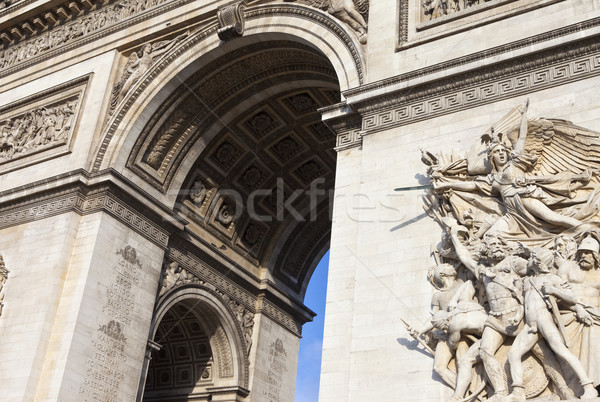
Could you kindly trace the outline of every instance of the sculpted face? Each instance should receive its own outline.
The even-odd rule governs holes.
[[[579,264],[581,268],[582,269],[588,271],[586,270],[591,270],[595,268],[595,261],[593,253],[591,250],[581,250],[579,253]]]
[[[508,161],[508,152],[506,148],[502,145],[500,145],[493,149],[492,154],[491,156],[495,166],[498,168],[504,167]]]
[[[501,241],[498,237],[494,236],[485,236],[484,242],[488,250],[488,257],[492,259],[498,261],[504,259],[506,255],[503,245]]]
[[[528,267],[538,274],[541,273],[549,273],[550,271],[549,267],[540,260],[535,254],[532,254],[528,262]]]
[[[448,264],[441,264],[436,267],[435,272],[435,280],[445,289],[451,287],[455,281],[456,277],[456,273],[455,268]]]

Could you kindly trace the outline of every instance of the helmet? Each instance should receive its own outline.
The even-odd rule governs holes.
[[[598,242],[598,241],[593,238],[588,236],[588,237],[584,238],[579,246],[577,251],[588,250],[597,253],[600,251],[600,246]]]

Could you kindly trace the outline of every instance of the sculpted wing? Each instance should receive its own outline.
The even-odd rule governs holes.
[[[130,55],[123,69],[123,74],[120,79],[117,83],[113,88],[111,96],[111,102],[109,112],[110,115],[112,115],[121,99],[120,95],[122,87],[132,73],[133,71],[132,66],[137,62],[139,58],[138,54],[134,50]]]
[[[537,119],[528,121],[528,131],[525,152],[537,155],[538,159],[534,172],[540,175],[551,175],[566,171],[580,173],[587,169],[600,169],[600,133],[575,125],[569,121],[558,119]]]

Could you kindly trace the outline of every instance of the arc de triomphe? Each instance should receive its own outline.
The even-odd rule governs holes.
[[[538,264],[553,265],[553,275],[570,283],[568,294],[540,293],[545,301],[558,303],[553,320],[538,318],[547,353],[559,354],[546,331],[569,330],[565,312],[572,311],[575,335],[596,338],[598,293],[576,265],[587,244],[593,252],[596,226],[597,133],[600,129],[600,2],[593,0],[373,0],[207,2],[184,0],[5,0],[0,3],[0,340],[1,400],[121,401],[137,400],[293,401],[301,326],[315,315],[302,301],[313,270],[325,252],[331,249],[320,392],[320,401],[444,400],[452,395],[457,373],[474,342],[490,343],[491,322],[458,335],[463,347],[435,338],[427,328],[431,304],[455,318],[464,300],[439,301],[451,286],[440,277],[475,286],[471,310],[499,320],[493,288],[479,292],[494,268],[475,247],[497,228],[517,222],[520,250],[501,240],[528,273],[509,280],[526,285],[496,298],[513,298],[513,312],[532,305]],[[566,378],[574,396],[581,396],[588,377],[569,382],[576,369],[560,360],[559,379],[533,355],[524,359],[527,396],[561,394],[560,378]],[[503,394],[478,343],[472,354],[475,374],[468,392],[481,391],[481,398]],[[540,248],[558,253],[553,236],[571,236],[574,251],[564,260],[574,265],[571,272],[545,260]],[[518,166],[518,127],[524,121],[529,130],[526,152],[537,152],[532,167]],[[596,354],[562,340],[583,363],[593,385],[597,387]],[[509,177],[494,164],[493,144],[504,141],[506,156],[520,173]],[[520,360],[509,333],[496,355]],[[519,389],[517,363],[511,363],[507,393]],[[548,191],[567,197],[550,204]],[[525,224],[544,228],[544,234],[523,229]],[[525,311],[520,326],[535,319]],[[429,269],[436,262],[453,272]]]

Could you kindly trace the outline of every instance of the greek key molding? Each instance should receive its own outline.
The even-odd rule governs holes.
[[[111,193],[107,188],[85,195],[83,189],[77,186],[61,193],[48,195],[29,202],[24,202],[18,205],[0,209],[0,229],[18,225],[70,212],[75,212],[81,215],[89,214],[101,211],[106,212],[159,246],[166,248],[169,236],[168,232],[154,223],[142,214],[138,213],[136,209],[119,199],[117,195]]]
[[[600,26],[600,18],[594,18],[589,20],[517,41],[490,49],[440,63],[376,82],[363,85],[359,87],[350,89],[343,92],[344,97],[351,97],[356,96],[404,82],[415,78],[424,77],[442,71],[447,70],[489,58],[531,47],[543,42],[561,38],[575,34]],[[560,53],[560,49],[554,51]],[[579,46],[574,43],[573,47]]]
[[[261,306],[258,311],[276,322],[297,336],[300,337],[302,333],[302,324],[298,321],[294,319],[291,315],[285,312],[270,301],[263,298],[260,304]]]
[[[562,49],[553,49],[500,64],[494,70],[490,67],[482,71],[466,73],[454,78],[442,80],[416,88],[410,88],[391,95],[365,102],[355,106],[363,116],[362,128],[370,133],[415,122],[485,104],[569,83],[575,81],[594,77],[600,74],[600,45],[594,37],[580,43],[574,44]]]
[[[353,130],[336,136],[336,144],[335,151],[339,152],[348,149],[362,146],[362,139],[365,132],[361,130]]]
[[[251,311],[255,311],[256,298],[252,294],[236,284],[233,280],[229,280],[228,277],[210,265],[221,266],[223,265],[215,261],[208,262],[198,256],[194,253],[180,246],[171,244],[168,249],[167,254],[169,260],[177,262],[186,270],[199,279],[214,286],[217,291],[226,295],[231,299],[239,303]]]

